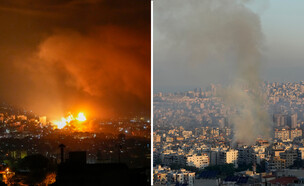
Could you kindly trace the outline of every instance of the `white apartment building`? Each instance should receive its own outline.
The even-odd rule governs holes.
[[[188,166],[192,166],[197,168],[202,169],[208,166],[209,166],[209,158],[207,154],[203,154],[201,155],[196,155],[188,156],[187,159],[187,164]]]
[[[238,167],[238,150],[236,150],[230,149],[230,150],[225,152],[226,154],[226,162],[224,163],[233,164],[234,164],[235,167]]]

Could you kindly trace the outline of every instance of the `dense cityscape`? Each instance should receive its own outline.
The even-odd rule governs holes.
[[[304,173],[304,140],[303,136],[304,122],[304,82],[284,83],[272,82],[265,82],[259,86],[265,99],[264,107],[267,111],[272,122],[272,130],[269,138],[258,137],[255,144],[249,145],[234,140],[234,126],[229,117],[239,111],[226,105],[220,95],[221,85],[211,85],[204,89],[198,87],[192,91],[169,93],[154,93],[154,128],[153,139],[154,143],[153,150],[153,177],[155,185],[163,184],[212,185],[224,185],[261,184],[304,183],[303,177]],[[243,86],[243,91],[248,92],[247,86]]]
[[[26,184],[43,184],[48,185],[56,182],[57,166],[68,160],[74,152],[83,152],[85,158],[84,163],[88,165],[93,164],[109,165],[114,164],[125,164],[130,171],[136,172],[132,175],[139,175],[138,172],[143,171],[146,179],[149,178],[151,156],[150,158],[150,122],[148,118],[141,117],[106,120],[108,121],[94,119],[82,123],[82,125],[94,125],[94,131],[85,131],[77,130],[71,126],[67,126],[61,129],[56,128],[52,122],[45,116],[39,116],[30,111],[23,109],[17,109],[7,104],[2,103],[0,109],[0,153],[1,173],[3,177],[2,181],[8,184],[15,184],[19,185]],[[36,180],[30,180],[27,172],[33,172],[31,168],[25,161],[29,161],[33,156],[37,160],[37,156],[48,162],[47,171],[44,175],[31,175]],[[60,144],[64,144],[64,148],[63,160],[61,160],[60,148]],[[39,171],[44,170],[44,168],[38,167]],[[149,180],[145,181],[149,184]]]

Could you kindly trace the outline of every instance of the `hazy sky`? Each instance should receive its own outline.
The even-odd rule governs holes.
[[[208,8],[207,1],[195,1],[165,0],[167,1],[156,0],[154,3],[154,91],[170,91],[187,90],[196,87],[203,87],[210,83],[229,83],[235,78],[236,68],[234,62],[233,50],[222,47],[217,37],[221,24],[229,23],[229,14],[234,14],[232,10],[220,18],[221,12],[216,14],[212,9],[213,4]],[[304,21],[303,17],[304,7],[304,2],[300,0],[252,0],[240,1],[234,0],[238,6],[244,6],[247,12],[253,14],[255,20],[259,21],[260,31],[262,32],[263,38],[261,45],[261,56],[260,77],[262,80],[275,81],[297,81],[304,80],[304,55],[303,51],[304,45]],[[220,37],[225,32],[221,30]],[[226,44],[232,41],[228,41],[223,41]],[[224,35],[223,38],[229,40]],[[230,2],[223,0],[224,3]]]
[[[0,2],[0,100],[21,107],[25,107],[39,114],[57,118],[69,112],[77,112],[82,111],[91,116],[105,118],[116,116],[123,116],[130,113],[150,112],[150,1],[136,0],[127,1],[113,0],[46,0],[42,1],[30,0],[19,0],[13,1],[5,0]]]

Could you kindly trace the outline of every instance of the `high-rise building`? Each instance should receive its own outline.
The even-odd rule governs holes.
[[[286,140],[290,139],[290,130],[288,129],[282,128],[284,129],[280,130],[276,129],[275,132],[275,138],[277,139]]]
[[[245,146],[241,146],[243,147],[238,148],[238,164],[249,165],[247,164],[253,163],[254,157],[255,159],[254,155],[254,151],[251,147]]]
[[[284,126],[288,124],[288,121],[289,123],[291,119],[290,118],[288,115],[278,114],[274,114],[273,117],[273,121],[275,125],[275,126],[279,127]]]
[[[302,137],[302,129],[292,129],[290,132],[290,139],[293,140],[293,139],[298,137]]]
[[[290,127],[293,128],[297,128],[297,114],[295,113],[296,114],[292,114],[290,117]]]
[[[220,164],[234,164],[234,167],[238,168],[238,150],[230,149],[228,150],[224,150],[219,152],[219,156],[217,158],[217,162],[218,166]]]
[[[199,168],[201,169],[206,167],[209,166],[209,158],[207,154],[204,154],[200,155],[196,155],[188,156],[187,159],[187,165],[190,166],[197,167],[195,168]]]
[[[284,159],[279,158],[281,157],[272,157],[268,163],[268,169],[271,170],[278,170],[285,169],[286,167],[286,160]]]
[[[284,151],[286,152],[280,153],[280,158],[285,160],[286,162],[286,167],[288,167],[292,165],[293,165],[294,161],[298,158],[298,154],[296,150],[291,149],[289,150]]]
[[[238,167],[238,162],[237,164],[238,156],[238,150],[236,150],[230,149],[230,150],[226,152],[226,163],[231,164],[229,163],[234,164],[235,167]]]

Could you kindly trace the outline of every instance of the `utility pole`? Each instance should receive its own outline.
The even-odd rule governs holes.
[[[61,164],[65,163],[64,162],[64,148],[67,147],[63,144],[60,144],[59,146],[61,153]]]

